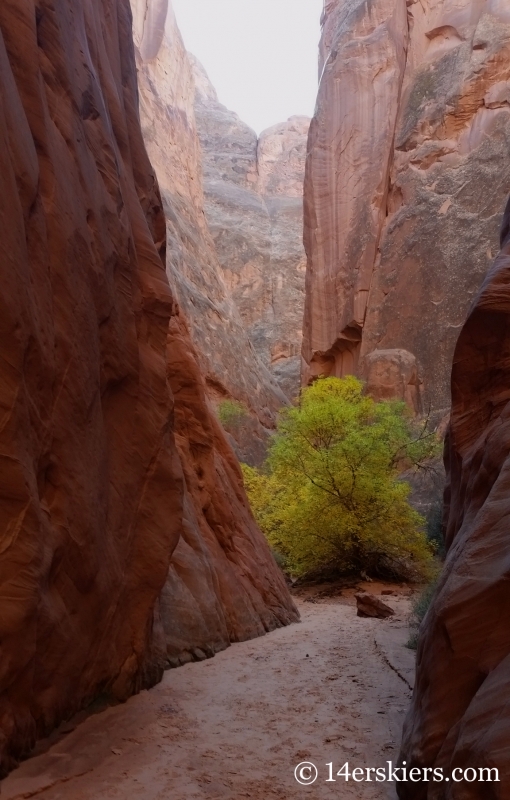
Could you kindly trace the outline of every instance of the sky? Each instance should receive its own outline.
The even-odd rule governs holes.
[[[312,116],[317,93],[318,48],[323,0],[172,0],[176,17],[187,48],[201,61],[218,93],[219,101],[235,112],[258,133],[266,128],[297,114]]]

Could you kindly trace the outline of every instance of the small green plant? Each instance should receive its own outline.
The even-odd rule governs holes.
[[[271,549],[272,555],[278,567],[284,572],[286,572],[287,562],[284,556],[280,553],[272,548]]]
[[[436,577],[423,589],[414,601],[412,606],[411,621],[412,630],[408,641],[406,645],[409,649],[416,650],[417,648],[419,633],[419,627],[425,616],[429,608],[437,586],[438,579]]]
[[[242,402],[228,399],[219,403],[217,410],[218,417],[224,429],[231,433],[238,431],[242,424],[246,422],[249,416],[248,410]]]
[[[427,516],[426,532],[428,540],[434,545],[436,554],[441,558],[444,558],[445,552],[444,541],[442,531],[442,524],[443,506],[442,501],[438,501],[430,510]]]

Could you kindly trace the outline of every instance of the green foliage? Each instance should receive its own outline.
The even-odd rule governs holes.
[[[442,531],[442,524],[443,506],[442,501],[438,501],[430,510],[427,516],[426,531],[428,540],[432,543],[437,554],[443,559],[445,554],[445,549]]]
[[[429,608],[437,586],[437,577],[433,580],[431,580],[414,601],[412,608],[412,626],[415,628],[411,632],[409,639],[406,645],[409,649],[417,650],[418,641],[418,628],[425,616]]]
[[[248,418],[249,414],[245,405],[241,402],[233,400],[225,400],[220,402],[217,408],[218,417],[224,429],[230,432],[237,432],[242,425]]]
[[[437,586],[437,577],[427,585],[418,596],[413,603],[412,613],[415,620],[418,625],[422,622],[429,608]]]
[[[424,521],[408,502],[410,487],[398,477],[402,471],[428,457],[437,446],[435,438],[423,431],[414,430],[404,403],[394,402],[377,403],[363,393],[363,385],[354,377],[321,379],[302,391],[299,406],[284,409],[280,416],[277,432],[270,446],[269,458],[263,470],[257,470],[243,465],[245,483],[254,513],[272,548],[282,556],[293,574],[300,575],[332,568],[341,573],[366,571],[383,576],[416,578],[428,574],[432,563],[432,553],[423,530]]]

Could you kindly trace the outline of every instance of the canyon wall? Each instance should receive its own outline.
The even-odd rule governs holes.
[[[158,680],[164,666],[207,655],[232,641],[252,636],[296,618],[285,584],[249,512],[237,465],[209,405],[205,385],[182,315],[170,291],[165,270],[165,221],[156,179],[146,154],[140,127],[131,13],[127,0],[44,0],[2,0],[0,7],[0,210],[2,291],[0,297],[2,411],[1,442],[0,639],[3,647],[0,674],[0,770],[4,772],[29,751],[35,740],[102,693],[120,699]],[[156,45],[146,26],[159,32],[167,10],[164,2],[134,5],[145,58]]]
[[[216,93],[201,65],[194,59],[196,90],[195,109],[198,133],[202,145],[206,218],[213,237],[224,279],[257,354],[271,372],[285,394],[292,399],[297,396],[300,386],[302,329],[306,259],[303,244],[303,187],[309,117],[294,117],[263,132],[259,137],[232,112],[219,103]]]
[[[308,259],[303,353],[305,381],[318,374],[360,374],[376,397],[400,397],[417,413],[433,411],[439,419],[449,408],[449,372],[454,345],[469,306],[497,250],[497,235],[501,209],[510,184],[510,8],[504,0],[425,0],[421,2],[377,0],[329,0],[324,9],[318,104],[311,126],[305,188],[305,243]]]
[[[147,3],[133,2],[142,128],[148,154],[158,176],[167,222],[167,272],[172,290],[187,320],[210,396],[216,403],[229,398],[242,402],[251,415],[243,441],[237,441],[240,459],[255,462],[264,455],[267,430],[274,427],[276,411],[289,401],[254,350],[231,293],[226,285],[213,240],[204,213],[204,205],[202,152],[198,136],[194,108],[195,84],[192,65],[184,46],[169,0],[151,0],[147,7],[156,9],[146,18],[140,11]]]
[[[399,788],[402,800],[454,800],[481,800],[487,796],[503,800],[510,794],[510,713],[507,705],[510,694],[510,637],[508,627],[510,596],[508,590],[508,521],[510,488],[510,376],[510,202],[508,203],[501,238],[502,250],[488,274],[474,302],[458,340],[453,359],[451,421],[445,449],[448,482],[445,511],[447,558],[432,605],[423,623],[418,650],[416,683],[412,704],[406,721],[401,758],[410,766],[443,768],[445,776],[455,768],[498,768],[500,783],[477,782],[457,784],[410,784]]]

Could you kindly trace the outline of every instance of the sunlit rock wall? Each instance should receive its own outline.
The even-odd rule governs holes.
[[[455,342],[470,303],[497,250],[497,236],[501,208],[510,184],[510,94],[510,6],[500,0],[430,0],[419,2],[376,0],[372,4],[335,0],[326,4],[323,21],[321,78],[317,108],[311,127],[305,191],[305,239],[308,261],[304,340],[304,380],[316,375],[354,372],[371,381],[374,396],[386,397],[390,386],[419,413],[448,411],[449,401],[449,369]],[[374,380],[374,358],[377,363],[377,386]]]

